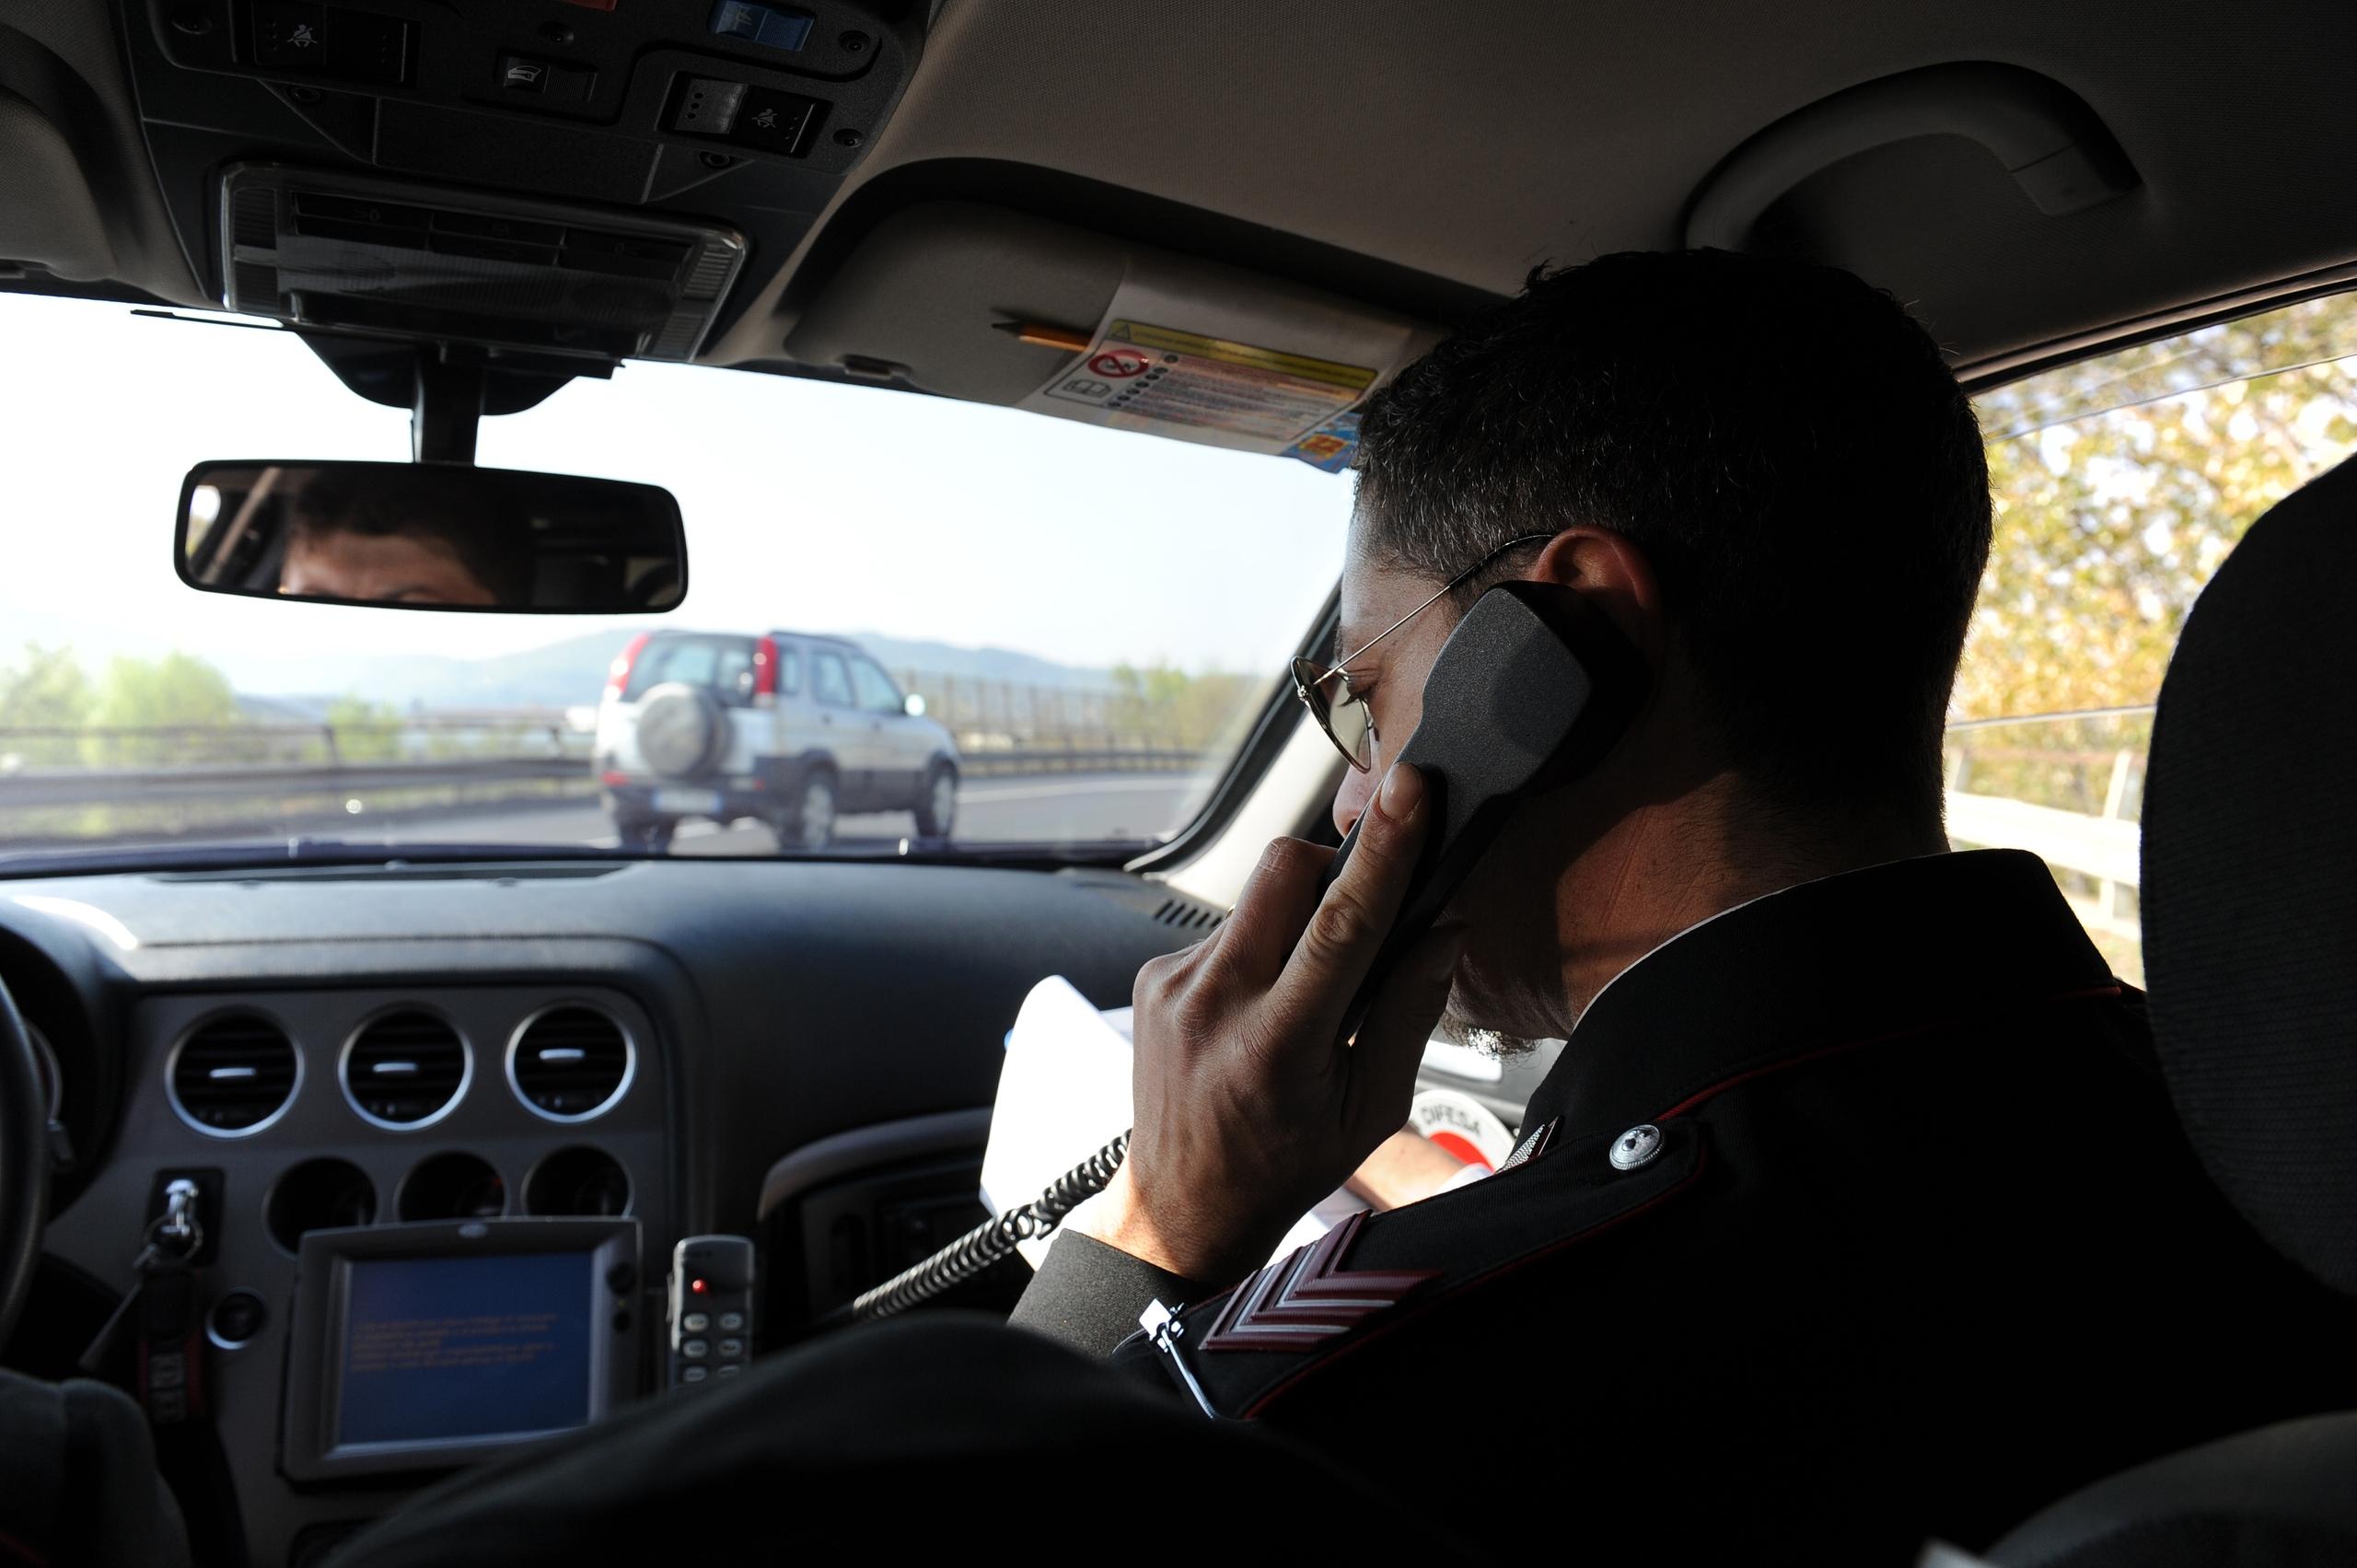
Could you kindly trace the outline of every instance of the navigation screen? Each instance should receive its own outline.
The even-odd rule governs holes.
[[[546,1432],[585,1424],[591,1408],[592,1253],[561,1252],[436,1258],[350,1260],[348,1269],[336,1446],[446,1441]]]

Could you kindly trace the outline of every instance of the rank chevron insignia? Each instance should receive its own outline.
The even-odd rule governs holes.
[[[1346,1271],[1341,1264],[1366,1215],[1363,1212],[1340,1224],[1320,1239],[1264,1268],[1237,1287],[1201,1343],[1203,1351],[1291,1350],[1314,1345],[1342,1333],[1399,1301],[1437,1274],[1437,1271]]]

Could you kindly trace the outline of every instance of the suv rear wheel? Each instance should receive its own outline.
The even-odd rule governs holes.
[[[668,819],[640,819],[616,822],[618,847],[626,852],[656,854],[668,854],[671,847],[677,822]]]
[[[821,770],[812,772],[803,784],[801,795],[794,813],[775,826],[781,847],[809,851],[826,848],[833,837],[837,813],[837,786],[833,774]]]
[[[955,770],[946,762],[936,761],[927,774],[914,814],[916,827],[922,836],[943,839],[949,838],[955,823],[958,792],[958,779]]]

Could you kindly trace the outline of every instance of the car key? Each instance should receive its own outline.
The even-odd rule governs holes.
[[[684,1237],[675,1246],[668,1287],[669,1385],[677,1388],[739,1376],[750,1362],[756,1258],[751,1239],[725,1234]]]

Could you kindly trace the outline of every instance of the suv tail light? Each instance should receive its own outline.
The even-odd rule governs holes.
[[[756,639],[754,646],[754,666],[753,698],[758,706],[772,705],[778,690],[779,669],[779,654],[775,640],[768,635]]]
[[[626,689],[634,661],[649,641],[650,634],[643,633],[634,636],[610,664],[603,695],[605,702],[619,701]]]

